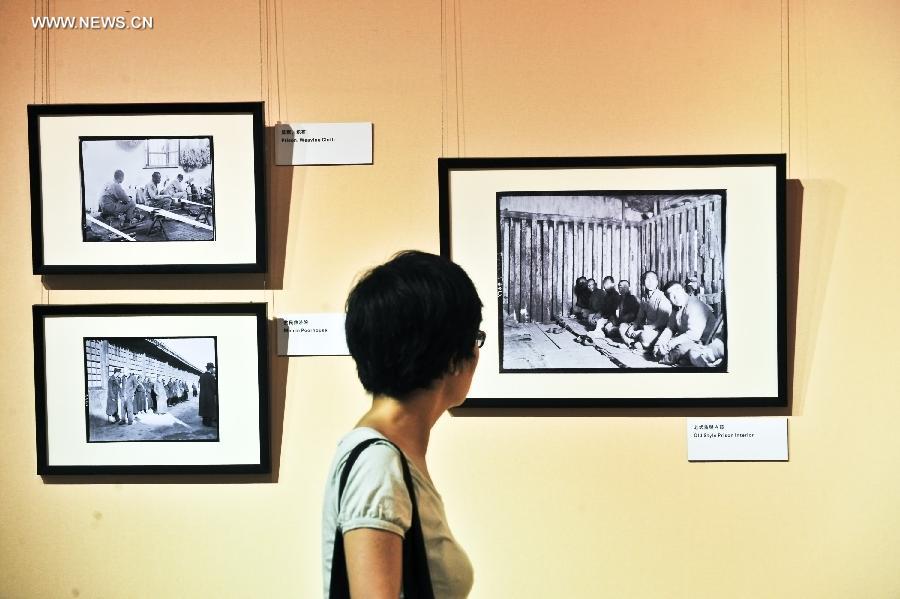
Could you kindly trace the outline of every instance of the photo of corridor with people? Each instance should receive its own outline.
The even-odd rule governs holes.
[[[159,338],[121,337],[117,338],[86,338],[84,342],[87,442],[166,441],[219,441],[216,337],[167,337]]]
[[[638,371],[724,371],[727,366],[724,249],[725,192],[721,190],[637,191],[498,192],[498,281],[501,335],[500,372],[561,372],[633,370]]]

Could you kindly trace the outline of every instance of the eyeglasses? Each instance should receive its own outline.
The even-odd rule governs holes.
[[[475,340],[477,347],[482,348],[485,342],[486,338],[486,331],[479,330],[476,335],[476,339]]]

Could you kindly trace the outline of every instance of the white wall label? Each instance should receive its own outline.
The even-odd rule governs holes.
[[[350,355],[347,347],[344,328],[345,313],[304,313],[302,314],[290,314],[277,317],[276,322],[278,329],[278,354],[283,356],[344,355]]]
[[[276,125],[276,165],[308,165],[373,164],[373,126],[371,122],[347,122],[345,123],[280,123]]]
[[[688,461],[788,461],[788,428],[787,417],[753,417],[751,418],[687,418]]]

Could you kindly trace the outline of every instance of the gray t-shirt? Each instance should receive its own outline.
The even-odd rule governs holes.
[[[340,440],[330,469],[325,491],[322,524],[323,578],[324,598],[329,595],[334,536],[337,523],[341,524],[343,532],[359,528],[372,528],[392,532],[403,537],[411,524],[411,503],[403,477],[400,457],[395,448],[387,444],[377,443],[368,447],[360,454],[349,475],[338,514],[337,496],[341,471],[352,448],[368,438],[386,438],[375,429],[361,427],[352,430]],[[442,499],[430,480],[407,458],[413,480],[425,542],[432,584],[436,599],[462,599],[468,596],[473,582],[473,570],[468,558],[447,526]]]

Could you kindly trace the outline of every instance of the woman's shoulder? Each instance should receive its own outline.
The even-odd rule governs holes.
[[[332,474],[335,481],[343,469],[353,449],[362,443],[373,440],[358,456],[351,469],[347,479],[358,478],[361,474],[382,473],[397,473],[402,477],[402,470],[400,452],[384,436],[374,429],[360,427],[352,430],[343,436],[338,442],[332,466]]]
[[[331,469],[331,480],[336,487],[342,471],[352,450],[360,444],[369,440],[381,441],[370,444],[359,454],[348,475],[348,485],[357,480],[371,481],[389,479],[397,486],[406,489],[403,476],[402,460],[405,459],[415,486],[433,494],[439,496],[433,484],[401,450],[377,430],[366,427],[358,427],[345,434],[338,443]]]

